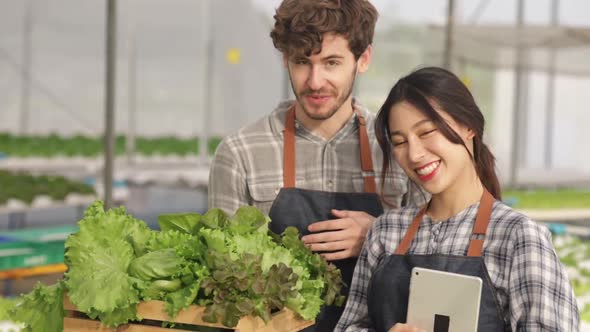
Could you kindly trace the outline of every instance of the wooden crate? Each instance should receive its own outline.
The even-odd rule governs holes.
[[[238,325],[233,329],[238,332],[294,332],[299,331],[314,324],[314,321],[306,321],[290,310],[285,309],[273,314],[271,320],[266,324],[260,317],[245,317],[239,320]],[[172,328],[163,328],[156,326],[152,326],[142,325],[141,322],[121,325],[116,329],[110,329],[101,325],[99,321],[83,318],[76,308],[69,300],[66,295],[64,299],[64,308],[66,311],[66,316],[64,319],[64,332],[100,331],[105,332],[119,331],[132,332],[140,331],[151,332],[168,332],[181,331],[183,330]],[[175,317],[174,322],[177,323],[201,326],[227,328],[221,324],[213,324],[202,321],[202,316],[205,308],[200,306],[192,305],[190,307],[182,311]],[[144,319],[163,322],[171,320],[164,310],[164,302],[160,301],[147,301],[139,303],[137,309],[139,315]]]

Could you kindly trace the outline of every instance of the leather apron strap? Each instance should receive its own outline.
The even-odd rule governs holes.
[[[482,237],[486,234],[493,205],[494,199],[492,195],[488,191],[484,189],[481,199],[475,223],[474,224],[471,236],[469,247],[467,252],[467,256],[474,257],[481,257],[484,240]],[[395,254],[400,255],[405,255],[409,249],[420,225],[423,216],[426,210],[425,206],[416,216],[413,220],[399,245],[396,249]]]
[[[475,223],[473,227],[470,243],[467,254],[467,256],[474,257],[481,257],[483,247],[484,239],[488,227],[494,200],[493,196],[486,190],[484,188],[484,192],[480,201],[480,205],[478,211]]]
[[[285,126],[284,133],[284,142],[283,155],[284,159],[283,164],[283,188],[295,188],[295,110],[294,106],[289,109],[287,113]]]
[[[292,106],[287,112],[284,134],[284,143],[283,152],[284,156],[283,167],[283,188],[295,188],[295,121],[296,117],[295,112],[295,106]],[[359,122],[359,130],[360,152],[362,174],[364,179],[364,191],[370,193],[376,193],[376,186],[375,177],[372,159],[372,155],[366,128],[366,121],[361,112],[355,109],[356,114]]]

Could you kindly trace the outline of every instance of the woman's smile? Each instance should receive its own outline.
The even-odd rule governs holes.
[[[438,161],[431,162],[425,165],[415,169],[415,171],[417,174],[420,180],[423,182],[427,181],[433,178],[436,174],[439,168],[440,164],[440,160],[436,160]]]

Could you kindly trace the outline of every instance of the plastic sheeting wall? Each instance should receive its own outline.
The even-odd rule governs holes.
[[[202,1],[184,0],[131,0],[118,2],[118,41],[116,122],[117,132],[122,133],[127,129],[128,87],[128,44],[131,39],[135,41],[137,84],[137,134],[147,136],[169,135],[190,136],[199,135],[203,128],[203,101],[207,90],[211,92],[211,123],[207,124],[210,134],[222,134],[236,130],[244,121],[251,121],[271,111],[282,96],[282,70],[279,53],[274,50],[269,35],[272,18],[260,13],[249,1],[219,0],[210,1],[210,13],[203,13]],[[32,0],[32,53],[31,66],[32,78],[28,127],[30,133],[101,134],[104,122],[104,57],[105,5],[100,1],[55,0],[50,2]],[[0,5],[0,131],[18,131],[21,108],[21,80],[24,75],[22,63],[23,21],[27,1],[2,1]],[[214,43],[212,64],[213,76],[212,82],[205,82],[203,61],[207,52],[202,29],[203,15],[208,15]],[[241,60],[235,65],[227,61],[226,56],[229,49],[239,50]],[[204,89],[205,84],[209,85],[209,90]]]

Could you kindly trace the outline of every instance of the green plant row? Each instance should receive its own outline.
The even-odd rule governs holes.
[[[566,267],[576,297],[580,298],[590,294],[590,241],[581,239],[570,235],[563,235],[559,236],[554,236],[554,243],[556,251],[561,261]],[[586,302],[579,308],[581,320],[590,324],[590,302]]]
[[[0,205],[4,204],[10,199],[16,199],[27,203],[31,203],[35,197],[42,195],[46,195],[57,201],[62,201],[69,193],[88,194],[96,194],[92,186],[78,182],[72,181],[60,176],[49,176],[45,175],[39,176],[35,176],[24,173],[16,173],[0,170]]]
[[[32,157],[36,156],[45,157],[50,157],[59,155],[72,156],[84,156],[89,157],[99,155],[103,153],[103,137],[75,136],[66,138],[54,134],[42,136],[20,136],[4,133],[0,133],[0,152],[9,156],[24,157]],[[150,138],[140,137],[136,139],[136,150],[138,154],[150,156],[154,154],[167,155],[178,155],[182,156],[191,155],[197,155],[199,152],[199,137],[185,139],[169,136],[164,137]],[[126,136],[116,136],[115,149],[117,155],[125,154]],[[213,154],[221,139],[220,137],[211,137],[208,141],[208,146],[209,154]]]
[[[502,193],[503,199],[515,208],[522,209],[551,209],[574,208],[590,208],[590,188],[586,189],[558,189],[552,190],[548,189],[530,190],[509,190]]]

